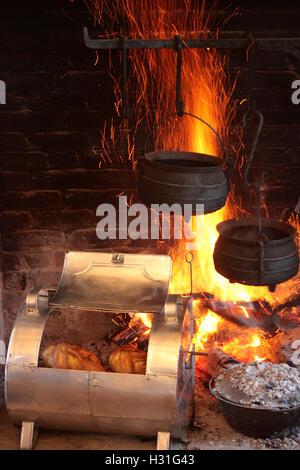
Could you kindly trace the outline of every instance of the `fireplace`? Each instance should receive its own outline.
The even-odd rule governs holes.
[[[3,122],[1,137],[3,152],[2,162],[5,199],[2,204],[4,227],[2,240],[3,294],[4,315],[0,332],[7,347],[17,313],[29,290],[37,283],[55,289],[58,284],[66,251],[86,251],[171,256],[173,264],[169,295],[193,296],[194,326],[193,348],[196,362],[195,423],[207,419],[197,412],[203,403],[216,403],[209,392],[209,383],[212,377],[208,355],[214,349],[226,353],[229,363],[284,363],[297,369],[299,332],[299,274],[277,285],[274,293],[264,286],[257,287],[231,282],[216,271],[213,254],[218,235],[217,225],[229,219],[256,215],[257,207],[254,191],[249,191],[244,185],[244,171],[255,130],[255,123],[250,122],[244,130],[241,125],[242,117],[255,98],[257,108],[264,113],[265,122],[256,150],[249,179],[258,184],[262,171],[266,172],[264,185],[259,189],[258,205],[265,218],[274,218],[293,227],[299,240],[299,219],[294,209],[298,199],[299,120],[297,106],[291,102],[291,86],[297,77],[295,56],[282,48],[265,50],[257,46],[252,63],[253,44],[277,36],[278,41],[285,37],[299,40],[294,23],[294,10],[287,7],[281,13],[289,31],[275,32],[279,13],[270,8],[260,14],[273,18],[274,28],[268,32],[254,21],[261,6],[239,6],[239,11],[214,8],[188,19],[184,14],[180,30],[172,31],[165,27],[168,15],[160,16],[157,30],[147,17],[139,38],[130,21],[122,31],[113,30],[109,13],[105,23],[97,23],[97,2],[67,2],[67,14],[52,5],[35,13],[50,34],[38,46],[34,60],[30,45],[39,30],[38,21],[27,16],[23,23],[27,26],[22,54],[16,37],[17,23],[6,28],[14,38],[9,47],[13,55],[6,70],[7,106],[2,112]],[[143,202],[137,183],[143,170],[144,143],[160,118],[165,119],[170,109],[175,116],[161,124],[147,143],[151,151],[183,151],[223,158],[222,145],[210,129],[190,116],[180,115],[180,101],[186,111],[201,117],[217,130],[225,144],[233,167],[230,177],[230,191],[223,207],[205,215],[203,236],[193,253],[192,267],[186,260],[186,246],[180,239],[98,239],[95,229],[99,221],[96,210],[100,203],[118,206],[118,200],[126,194],[128,206]],[[86,47],[82,30],[85,25],[94,40],[119,41],[119,35],[113,36],[114,31],[136,39],[149,39],[148,31],[154,32],[152,39],[174,39],[176,32],[181,41],[195,39],[194,31],[201,30],[206,40],[215,40],[209,33],[211,27],[215,32],[226,17],[223,39],[243,41],[243,48],[213,48],[182,50],[180,94],[176,88],[178,75],[178,49],[144,50],[127,50],[128,63],[126,89],[122,88],[122,49],[110,52]],[[93,336],[95,318],[85,313],[80,320],[70,310],[64,313],[54,308],[42,348],[65,341],[98,355]],[[147,340],[136,337],[131,318],[125,315],[113,317],[111,339],[147,351]],[[12,18],[14,13],[7,9],[6,16]],[[128,19],[134,11],[126,10]],[[29,27],[34,22],[36,30]]]

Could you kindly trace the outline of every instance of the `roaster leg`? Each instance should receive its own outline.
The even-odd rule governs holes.
[[[170,432],[158,432],[157,435],[157,450],[169,450],[170,442]]]
[[[31,450],[32,448],[33,438],[34,426],[34,422],[29,422],[23,421],[22,424],[20,442],[20,449],[25,450]]]

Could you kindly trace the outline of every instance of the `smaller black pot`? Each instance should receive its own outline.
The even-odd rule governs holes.
[[[224,416],[228,424],[234,429],[247,436],[264,438],[269,437],[273,434],[280,432],[289,427],[295,426],[300,424],[300,404],[299,406],[287,409],[273,409],[261,407],[250,407],[240,404],[235,403],[219,395],[214,389],[215,378],[212,378],[209,384],[210,393],[218,399]]]
[[[276,220],[263,218],[261,219],[262,231],[265,236],[264,240],[259,240],[258,223],[258,219],[254,217],[249,217],[237,220],[233,219],[224,221],[217,225],[217,229],[220,235],[215,245],[213,257],[215,268],[219,273],[231,281],[254,286],[269,286],[270,290],[274,291],[277,284],[284,282],[297,274],[299,266],[299,259],[297,246],[294,239],[296,231],[291,225]]]

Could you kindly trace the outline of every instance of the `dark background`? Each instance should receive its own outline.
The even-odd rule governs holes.
[[[62,1],[12,2],[1,6],[0,31],[0,79],[7,83],[7,104],[0,107],[1,220],[2,310],[0,318],[0,334],[7,342],[17,313],[32,283],[28,276],[33,267],[40,270],[39,283],[56,288],[61,271],[65,251],[91,249],[130,251],[157,249],[151,242],[142,241],[102,242],[96,238],[96,207],[103,202],[115,202],[116,195],[123,191],[130,196],[135,191],[136,182],[130,167],[115,163],[109,167],[99,168],[99,160],[90,150],[96,144],[102,124],[114,115],[114,101],[113,84],[107,73],[107,54],[102,53],[98,65],[94,67],[95,53],[83,45],[82,29],[85,24],[91,28],[93,21],[82,1]],[[253,78],[253,95],[266,120],[253,168],[254,175],[266,170],[266,183],[263,193],[270,215],[287,218],[296,205],[299,195],[300,171],[300,107],[291,103],[291,83],[299,77],[300,63],[283,51],[259,51],[255,58],[255,70]],[[226,30],[250,32],[256,36],[300,37],[300,7],[298,2],[276,1],[268,2],[231,2],[230,9],[239,6],[240,13],[227,24]],[[234,98],[243,99],[248,91],[249,70],[245,58],[245,51],[231,51],[230,56],[230,72],[233,77],[240,71]],[[221,16],[222,8],[230,2],[220,2]],[[126,152],[120,139],[120,152]],[[245,195],[245,205],[250,204]]]

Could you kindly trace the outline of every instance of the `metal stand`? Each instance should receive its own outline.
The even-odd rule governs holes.
[[[170,446],[170,432],[158,432],[157,437],[157,450],[169,450]]]
[[[223,32],[219,39],[194,39],[182,38],[182,48],[200,48],[204,49],[209,48],[232,49],[247,49],[249,46],[249,37],[244,33],[238,33],[234,31]],[[296,48],[300,47],[300,37],[275,37],[255,38],[258,49],[271,50],[285,49],[296,57],[300,58],[299,53]],[[125,44],[127,49],[177,49],[177,39],[175,35],[175,38],[163,39],[126,39]],[[124,42],[124,38],[116,39],[106,39],[92,38],[89,36],[88,27],[83,27],[83,35],[85,46],[91,49],[107,49],[123,49]]]
[[[33,446],[34,428],[34,422],[31,422],[23,421],[22,424],[20,440],[20,449],[23,450],[31,450]]]

